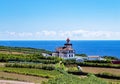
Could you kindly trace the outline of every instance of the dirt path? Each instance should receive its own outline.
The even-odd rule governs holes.
[[[17,81],[9,80],[0,80],[0,84],[33,84],[35,83],[23,82]]]

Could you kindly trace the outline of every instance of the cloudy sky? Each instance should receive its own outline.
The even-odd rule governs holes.
[[[68,37],[74,40],[120,40],[120,0],[0,0],[0,40],[63,40],[67,38]]]

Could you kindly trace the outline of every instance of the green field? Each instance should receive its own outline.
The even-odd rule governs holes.
[[[12,47],[8,47],[0,46],[0,79],[12,80],[25,81],[43,84],[120,84],[119,82],[120,82],[119,76],[120,74],[118,73],[119,71],[120,65],[116,65],[110,64],[110,61],[97,61],[93,62],[77,63],[73,60],[64,60],[60,58],[56,57],[46,57],[42,56],[41,52],[52,53],[50,52],[42,49],[26,48]],[[103,73],[106,72],[108,73],[102,74],[102,75],[103,78],[96,77],[97,75],[95,74]],[[83,69],[82,72],[77,68],[78,65],[82,66]],[[110,78],[109,79],[105,78],[104,77],[103,74],[104,75]],[[85,73],[94,73],[88,75],[84,74]],[[81,75],[78,73],[83,73],[84,77]],[[67,72],[71,72],[73,74],[68,74]],[[60,62],[61,60],[62,62],[62,63]],[[95,67],[92,67],[93,66]],[[77,73],[79,74],[76,74]],[[113,78],[115,79],[112,79]],[[42,82],[43,81],[45,82]]]
[[[53,70],[51,71],[39,69],[35,69],[23,68],[10,68],[6,67],[2,67],[1,66],[0,71],[11,73],[14,73],[26,75],[39,76],[45,78],[50,78],[54,77],[61,74],[60,73],[60,72]]]

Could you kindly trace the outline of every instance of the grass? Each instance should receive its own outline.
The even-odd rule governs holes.
[[[94,63],[85,62],[81,63],[75,63],[80,66],[95,67],[106,68],[113,68],[120,69],[120,65],[118,64],[106,63]]]
[[[109,83],[116,84],[120,84],[120,80],[111,79],[103,78],[99,78]]]
[[[0,71],[11,73],[14,73],[26,75],[39,76],[37,77],[49,78],[56,77],[56,76],[61,74],[61,73],[55,70],[49,71],[48,70],[36,69],[22,68],[10,68],[6,67],[2,67],[1,66]]]
[[[44,49],[39,49],[27,47],[16,47],[4,46],[0,46],[0,53],[4,53],[13,54],[33,54],[44,53],[42,52],[47,53],[49,53],[50,55],[51,52]]]
[[[82,71],[83,71],[83,73],[93,73],[93,74],[96,74],[96,76],[98,76],[97,74],[100,74],[100,73],[103,74],[103,73],[108,73],[108,75],[106,74],[106,76],[109,76],[108,78],[104,78],[105,76],[102,75],[102,76],[99,77],[103,77],[102,79],[103,79],[109,83],[112,82],[113,84],[119,84],[120,81],[118,77],[120,77],[120,73],[119,72],[120,72],[120,70],[119,69],[115,69],[116,68],[82,67]],[[77,66],[67,66],[69,72],[70,71],[71,72],[72,71],[72,72],[76,72],[77,71],[78,73],[75,73],[77,75],[80,73],[77,71]],[[80,74],[79,76],[81,76]],[[115,78],[116,76],[117,78]],[[114,77],[114,80],[113,77]],[[74,74],[74,73],[73,74]],[[84,74],[85,75],[85,74]],[[108,78],[109,78],[109,79]]]
[[[49,78],[54,77],[62,73],[59,72],[54,70],[51,70],[53,71],[39,69],[35,69],[23,68],[19,68],[5,67],[5,64],[7,63],[0,63],[0,79],[11,80],[23,81],[30,82],[38,83],[39,84],[40,83],[41,84],[42,81],[47,81],[48,79]]]
[[[61,75],[61,73],[55,70],[50,71],[48,70],[37,69],[21,68],[14,68],[8,67],[4,67],[3,68],[4,63],[0,63],[0,66],[3,66],[1,67],[0,68],[0,78],[4,79],[17,80],[31,82],[37,82],[38,84],[39,80],[41,82],[43,81],[47,81],[49,77],[50,78],[54,78],[50,80],[52,81],[56,81],[58,82],[63,81],[60,83],[56,83],[59,84],[69,84],[67,83],[72,84],[109,84],[107,83],[111,84],[109,83],[114,84],[119,84],[120,81],[119,80],[105,79],[103,80],[108,82],[106,83],[96,83],[100,81],[97,77],[93,78],[90,77],[89,79],[88,77],[77,79],[79,78],[73,77],[73,75],[68,76],[70,77]],[[104,73],[107,70],[108,73],[109,71],[114,74],[117,74],[119,71],[119,69],[114,69],[114,67],[112,71],[111,69],[113,68],[108,69],[110,68],[106,68],[90,67],[82,67],[83,71],[85,71],[85,69],[87,73],[87,71],[95,73],[99,73],[99,70],[101,73],[101,68]],[[77,70],[77,68],[73,68],[73,72],[75,70]],[[55,83],[46,83],[49,84],[57,84]],[[72,81],[64,82],[68,80],[70,80]],[[117,70],[117,72],[113,71],[116,70]],[[97,82],[94,81],[98,80],[97,81]],[[57,76],[57,80],[56,78]],[[64,78],[61,78],[62,77]],[[58,80],[59,79],[61,80]],[[74,82],[75,81],[77,82]],[[80,83],[77,83],[78,82]]]
[[[53,78],[49,80],[47,80],[49,81],[45,83],[45,82],[42,84],[109,84],[107,82],[94,76],[95,75],[91,75],[89,76],[84,78],[80,78],[76,76],[68,74],[64,74],[64,75],[59,76],[55,78]]]
[[[84,72],[97,74],[106,72],[114,75],[120,76],[120,69],[110,68],[106,68],[92,67],[82,67],[83,71]],[[115,84],[120,84],[120,80],[113,79],[101,78],[102,79],[108,82],[108,83]]]
[[[47,81],[49,82],[44,82],[41,84],[120,84],[120,81],[118,80],[111,80],[107,79],[99,78],[91,74],[84,77],[80,77],[73,75],[69,74],[66,74],[59,76],[55,78],[53,78],[49,80]]]
[[[5,67],[9,67],[20,68],[32,68],[37,69],[50,70],[54,70],[55,68],[53,64],[42,64],[30,63],[31,64],[27,63],[7,63],[6,62]]]

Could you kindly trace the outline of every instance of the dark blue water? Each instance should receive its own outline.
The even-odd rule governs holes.
[[[120,58],[120,40],[118,41],[71,41],[72,45],[73,43],[73,48],[75,49],[76,53],[81,54],[79,53],[84,53],[88,55],[96,55],[105,56],[103,55],[114,56]],[[44,49],[52,51],[54,51],[56,47],[63,46],[65,42],[66,41],[0,41],[0,45],[3,46],[9,46],[24,47],[28,47],[37,48]]]

